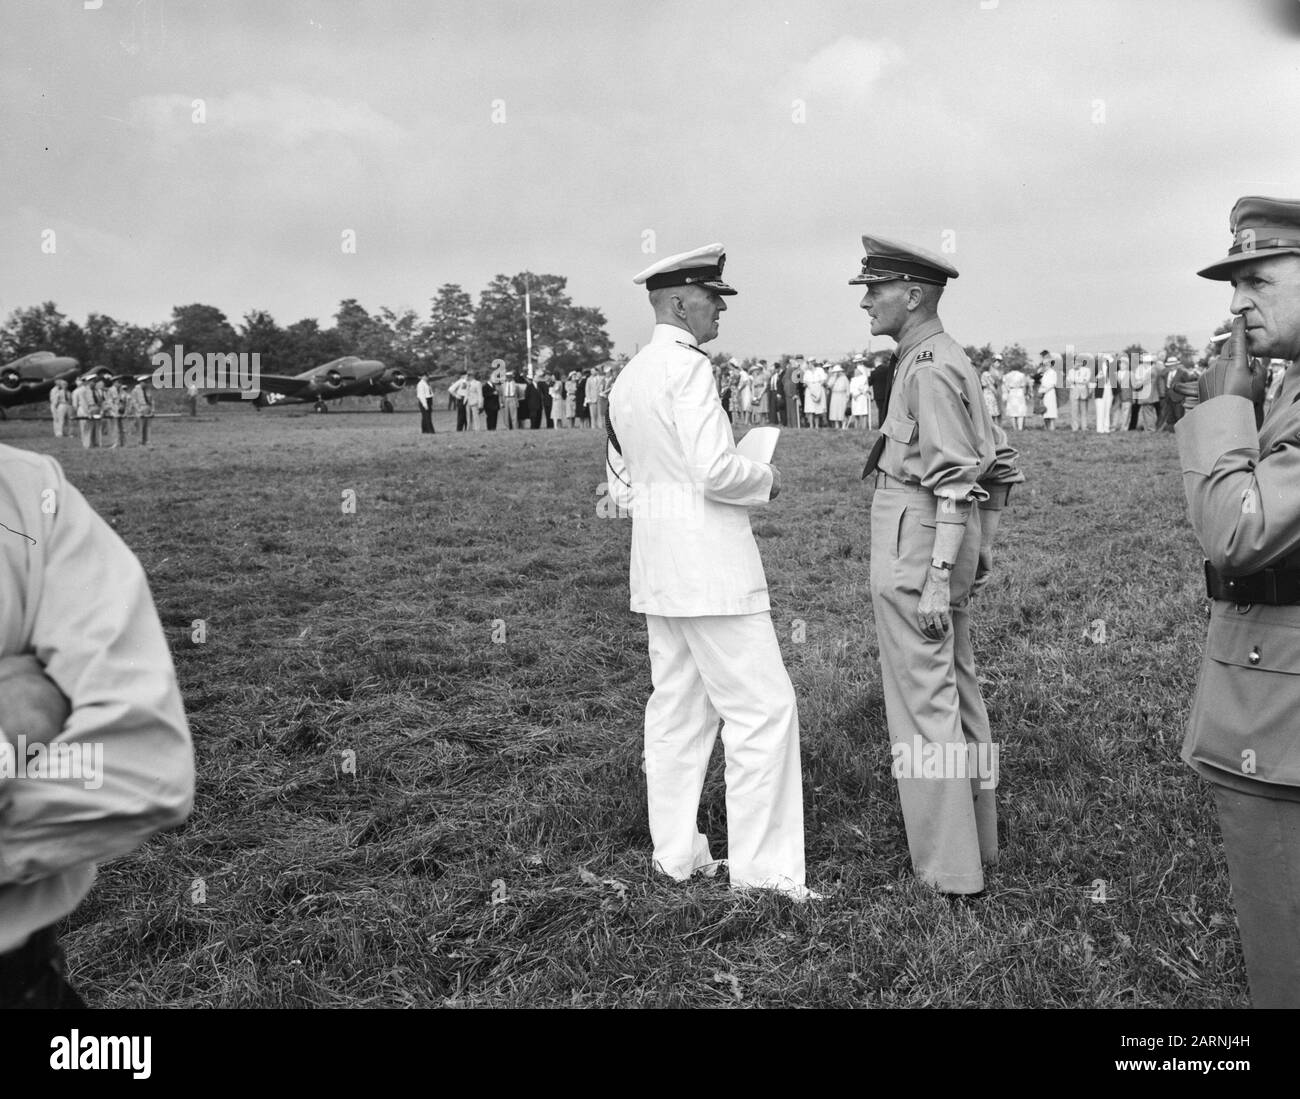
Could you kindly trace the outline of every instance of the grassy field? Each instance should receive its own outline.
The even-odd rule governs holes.
[[[810,883],[829,898],[801,908],[780,897],[734,897],[721,881],[676,884],[652,873],[639,743],[649,675],[643,620],[626,609],[629,523],[596,518],[604,452],[597,432],[485,433],[420,437],[414,415],[330,415],[226,409],[158,423],[154,450],[86,451],[31,421],[0,426],[0,441],[52,453],[144,562],[174,652],[196,743],[200,784],[188,824],[101,868],[98,886],[66,926],[65,942],[76,984],[95,1006],[1245,1006],[1248,996],[1209,792],[1177,758],[1206,622],[1199,553],[1187,525],[1173,437],[1019,434],[1027,477],[1003,523],[997,571],[975,614],[975,645],[1000,754],[1003,860],[980,899],[958,905],[916,886],[910,872],[889,757],[869,597],[864,433],[786,432],[777,453],[785,487],[777,503],[752,513],[801,716]],[[700,816],[720,855],[725,831],[720,753],[707,783]],[[191,641],[192,620],[206,621],[206,641]]]

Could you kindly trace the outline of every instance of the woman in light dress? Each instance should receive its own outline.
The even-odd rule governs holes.
[[[1043,415],[1044,425],[1047,430],[1055,431],[1058,414],[1057,391],[1057,371],[1055,366],[1049,363],[1044,369],[1040,379],[1039,390],[1043,400]]]
[[[871,397],[867,379],[868,373],[864,363],[857,363],[855,367],[853,376],[849,383],[850,411],[850,426],[860,428],[869,428]]]
[[[1005,373],[1002,380],[1005,415],[1011,420],[1016,430],[1023,430],[1027,411],[1026,390],[1029,382],[1026,374],[1018,368],[1013,368]]]
[[[829,395],[828,418],[833,426],[843,429],[845,425],[845,415],[848,404],[849,383],[841,365],[837,363],[831,367],[829,375]]]
[[[748,424],[752,422],[753,395],[753,379],[749,372],[745,370],[743,366],[737,366],[736,389],[738,397],[739,423]]]
[[[1000,423],[1001,411],[998,395],[998,380],[991,367],[986,366],[980,375],[983,398],[986,409],[993,423]]]
[[[567,426],[566,422],[571,414],[568,408],[565,397],[566,383],[564,377],[558,374],[553,378],[550,388],[552,403],[551,418],[556,427]]]
[[[577,408],[578,372],[572,371],[565,383],[565,412],[568,417],[568,427],[572,428],[576,426]]]
[[[805,410],[811,427],[826,427],[826,387],[827,373],[819,362],[804,371],[805,399]]]

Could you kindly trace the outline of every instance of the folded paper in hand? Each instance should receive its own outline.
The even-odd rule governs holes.
[[[770,464],[780,432],[780,428],[773,426],[759,426],[751,429],[736,446],[736,452],[747,458],[760,463]]]

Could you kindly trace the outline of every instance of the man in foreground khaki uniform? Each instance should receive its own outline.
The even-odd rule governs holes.
[[[969,627],[968,598],[987,581],[998,521],[1012,484],[1025,479],[1016,467],[1016,453],[989,417],[977,373],[958,343],[945,333],[936,308],[948,279],[959,274],[947,262],[925,250],[865,235],[862,271],[850,284],[867,286],[861,305],[871,317],[871,334],[891,336],[898,344],[880,435],[863,475],[877,474],[871,512],[871,588],[891,748],[913,868],[919,879],[945,893],[974,894],[984,890],[983,866],[997,861],[996,805],[997,755],[976,674]]]
[[[1191,523],[1206,556],[1207,589],[1213,603],[1205,651],[1181,755],[1213,787],[1254,1006],[1300,1008],[1300,724],[1300,491],[1300,313],[1300,202],[1251,196],[1238,200],[1229,218],[1234,240],[1227,257],[1198,272],[1205,278],[1232,282],[1234,324],[1223,353],[1199,381],[1200,403],[1175,426]],[[1270,356],[1291,361],[1269,415],[1260,421]]]
[[[74,910],[92,887],[98,862],[132,851],[155,833],[183,822],[192,806],[194,783],[193,750],[174,669],[144,573],[137,558],[48,457],[0,445],[0,671],[0,1008],[55,1008],[84,1006],[66,981],[55,925]]]

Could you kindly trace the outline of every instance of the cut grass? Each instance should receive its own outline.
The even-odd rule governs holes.
[[[649,676],[643,620],[627,611],[628,523],[596,518],[604,452],[597,432],[447,433],[421,438],[414,416],[323,416],[239,409],[158,424],[154,451],[88,452],[29,421],[4,426],[4,441],[60,455],[68,474],[142,558],[170,638],[195,738],[200,787],[190,822],[107,866],[64,934],[75,982],[96,1006],[1244,1006],[1248,997],[1209,793],[1177,758],[1206,624],[1199,552],[1188,527],[1172,437],[1018,434],[1029,483],[1014,493],[996,554],[997,572],[974,612],[974,642],[1000,756],[1002,859],[982,899],[951,903],[913,881],[892,778],[869,596],[864,433],[785,432],[777,454],[786,486],[777,504],[751,512],[771,587],[774,620],[800,703],[809,878],[829,899],[803,908],[776,896],[732,894],[721,880],[676,884],[652,872],[639,742]],[[720,753],[705,785],[700,821],[721,856],[726,836]],[[191,642],[193,620],[206,621],[206,641]]]

